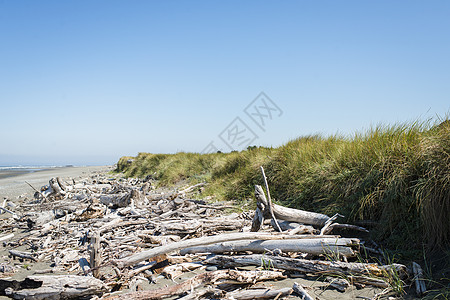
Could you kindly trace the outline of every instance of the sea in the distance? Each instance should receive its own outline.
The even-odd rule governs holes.
[[[24,166],[18,165],[20,166],[0,166],[0,179],[9,178],[7,177],[12,177],[24,174],[31,173],[44,170],[56,168],[67,167],[73,167],[72,165],[60,166]]]

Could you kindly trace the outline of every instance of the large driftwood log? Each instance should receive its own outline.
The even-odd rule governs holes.
[[[53,190],[54,192],[54,196],[64,196],[66,194],[64,190],[60,185],[57,179],[58,178],[51,178],[49,182],[49,184]]]
[[[313,239],[285,240],[271,240],[273,241],[252,240],[225,242],[211,245],[188,248],[181,250],[179,254],[183,255],[189,253],[213,253],[236,252],[250,251],[256,253],[263,253],[267,251],[271,251],[278,249],[284,252],[298,252],[307,253],[315,255],[328,254],[339,255],[349,257],[355,256],[356,252],[353,248],[359,248],[359,239],[341,238],[325,238],[321,239],[315,238]]]
[[[0,280],[0,295],[6,295],[15,299],[66,299],[77,298],[90,295],[100,294],[106,290],[103,282],[95,278],[83,276],[69,275],[56,275],[54,276],[29,276],[22,281],[8,280]]]
[[[319,226],[323,226],[329,217],[323,214],[311,212],[295,209],[284,207],[279,205],[273,204],[272,210],[276,218],[278,219],[295,222]],[[255,185],[255,195],[257,202],[262,202],[264,209],[263,214],[265,219],[270,219],[271,217],[270,212],[268,208],[269,204],[265,198],[263,190],[260,185]]]
[[[194,277],[176,285],[169,287],[152,290],[129,293],[106,298],[106,300],[126,300],[161,299],[178,295],[180,295],[197,287],[207,284],[219,284],[225,281],[228,283],[231,282],[235,284],[241,284],[254,283],[260,281],[282,279],[286,278],[281,272],[269,271],[247,271],[225,270],[220,270],[216,271],[208,272],[194,276]]]
[[[263,299],[280,299],[289,296],[293,292],[293,288],[282,288],[280,289],[250,289],[231,292],[226,294],[226,299],[242,300]]]
[[[285,257],[264,255],[256,255],[234,256],[224,256],[218,255],[206,260],[204,263],[209,264],[216,264],[226,268],[247,266],[251,265],[255,266],[259,266],[263,263],[274,267],[274,268],[305,273],[327,275],[331,274],[342,275],[370,275],[381,276],[385,275],[387,271],[395,270],[398,274],[402,276],[406,275],[406,267],[400,264],[382,265],[363,263],[350,263],[335,261],[326,261],[316,260],[298,259]]]
[[[195,234],[201,232],[207,234],[212,232],[227,231],[239,230],[243,228],[246,223],[242,220],[223,217],[219,218],[200,220],[174,220],[161,222],[159,225],[158,232],[163,235],[178,235]]]
[[[113,261],[114,264],[121,268],[134,265],[145,260],[164,254],[186,248],[211,244],[229,241],[244,240],[277,240],[288,239],[311,238],[311,235],[291,235],[279,234],[244,232],[242,233],[236,233],[224,234],[213,236],[209,236],[191,239],[186,240],[165,245],[148,250],[140,252],[124,258]]]

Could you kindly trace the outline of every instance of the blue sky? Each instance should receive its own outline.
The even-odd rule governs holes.
[[[297,136],[319,133],[326,135],[338,133],[349,135],[380,123],[389,124],[446,115],[450,109],[450,1],[141,1],[0,1],[0,164],[113,164],[120,156],[148,152],[159,153],[183,151],[201,152],[212,140],[220,150],[228,150],[218,136],[237,116],[259,136],[254,145],[278,146]],[[264,131],[257,127],[244,112],[245,107],[263,90],[284,113],[269,121]]]

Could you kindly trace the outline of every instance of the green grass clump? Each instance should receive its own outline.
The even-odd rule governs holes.
[[[194,183],[205,180],[209,183],[204,192],[219,199],[245,200],[253,198],[254,184],[263,184],[259,167],[264,166],[273,197],[277,202],[291,207],[329,214],[340,213],[345,215],[348,222],[360,220],[370,220],[378,222],[375,237],[387,247],[421,251],[423,243],[432,248],[449,246],[450,235],[450,121],[446,119],[438,125],[427,123],[417,123],[388,126],[378,126],[363,133],[356,134],[351,138],[339,136],[324,137],[317,135],[301,137],[277,148],[252,147],[245,151],[228,153],[201,154],[193,153],[161,154],[140,153],[135,157],[122,157],[118,163],[117,171],[124,172],[126,176],[141,177],[152,175],[163,185],[170,185],[182,180]]]

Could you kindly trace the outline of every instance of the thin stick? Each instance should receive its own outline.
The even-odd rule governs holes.
[[[331,223],[339,217],[345,217],[337,213],[335,215],[328,219],[325,223],[325,224],[321,230],[319,235],[323,235],[327,233],[328,228],[333,224]]]
[[[32,186],[29,182],[25,181],[25,183],[29,185],[33,190],[37,192],[46,200],[47,200],[47,198],[43,193]]]
[[[276,219],[272,209],[272,203],[269,188],[266,176],[262,165],[260,168],[262,173],[266,189],[268,198],[269,210],[270,213],[272,218],[273,219],[276,226],[276,228],[279,232],[283,232],[282,231]]]

